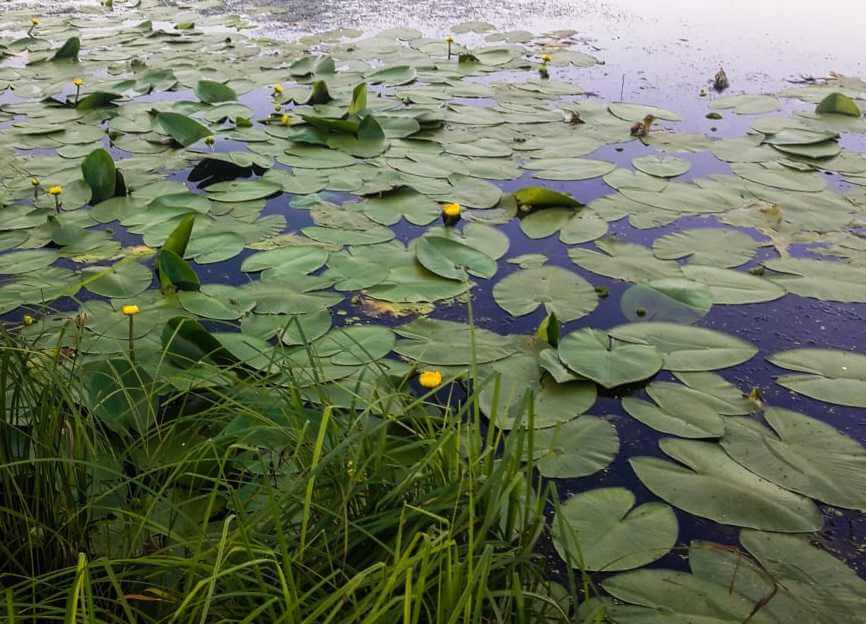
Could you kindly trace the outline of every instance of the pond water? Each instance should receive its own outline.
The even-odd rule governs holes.
[[[859,3],[844,1],[826,7],[819,3],[733,0],[725,3],[646,3],[627,0],[576,2],[409,2],[357,0],[309,2],[226,2],[226,13],[243,15],[258,25],[254,32],[284,42],[336,28],[357,28],[371,34],[386,28],[415,28],[439,42],[458,23],[474,19],[491,23],[500,33],[514,32],[513,43],[526,45],[534,60],[542,49],[564,47],[597,57],[602,63],[579,67],[554,61],[549,70],[551,80],[577,85],[584,94],[562,97],[563,106],[578,109],[591,127],[608,102],[623,100],[675,111],[682,121],[659,121],[659,130],[722,139],[742,137],[764,117],[799,119],[815,110],[815,101],[786,97],[760,114],[737,114],[724,108],[719,118],[707,118],[711,104],[727,94],[773,94],[810,85],[834,72],[849,76],[866,76],[864,56],[857,48]],[[865,407],[818,400],[780,386],[774,379],[791,371],[769,364],[765,358],[791,349],[818,348],[866,354],[866,284],[860,282],[841,296],[801,296],[791,293],[768,302],[737,305],[715,305],[695,324],[746,340],[758,350],[748,361],[717,372],[745,393],[756,392],[767,405],[791,409],[828,424],[866,445]],[[588,269],[589,263],[572,261],[569,249],[556,235],[529,238],[517,218],[494,223],[511,244],[494,277],[472,291],[473,317],[480,327],[504,334],[531,335],[546,315],[543,307],[519,317],[506,313],[494,295],[494,285],[523,269],[505,260],[529,254],[544,254],[548,266],[563,267],[606,293],[589,313],[562,325],[563,336],[587,327],[605,330],[635,321],[633,309],[624,312],[620,301],[632,284]],[[840,227],[815,227],[802,237],[804,218],[784,232],[764,223],[739,229],[763,243],[736,266],[736,271],[761,273],[760,266],[784,253],[796,258],[828,258],[815,253],[821,247],[845,242],[850,255],[842,260],[866,273],[866,244],[857,249],[866,221],[863,173],[845,177],[838,168],[816,166],[821,172],[808,171],[809,183],[827,184],[827,195],[851,194],[852,217]],[[659,500],[635,473],[629,461],[640,455],[668,459],[658,444],[665,435],[626,414],[621,399],[626,396],[647,397],[639,384],[600,390],[591,412],[616,425],[621,450],[607,468],[585,478],[556,480],[563,500],[592,488],[622,486],[634,492],[638,504]],[[682,218],[661,219],[659,223],[640,223],[640,214],[608,219],[607,235],[650,248],[662,236],[699,228],[732,231],[738,223],[722,222],[723,210],[683,211]],[[812,540],[844,560],[866,579],[866,516],[861,511],[820,505],[824,528]],[[566,193],[594,209],[602,198],[616,193],[607,179],[538,179],[527,170],[492,182],[506,194],[537,185]],[[721,160],[694,138],[673,155],[688,162],[688,169],[675,182],[705,181],[711,176],[723,175],[730,185],[733,173],[756,174],[734,156]],[[598,141],[599,146],[579,154],[580,158],[606,161],[631,171],[634,158],[658,154],[666,147],[625,137]],[[736,545],[740,529],[677,509],[680,547],[698,538]],[[251,280],[239,267],[257,251],[247,248],[227,261],[195,266],[203,284],[244,284]],[[292,208],[283,195],[268,199],[261,216],[282,215],[292,233],[324,221],[308,210]],[[395,318],[373,314],[348,296],[333,308],[337,324],[357,320],[393,326],[405,323],[413,316]],[[537,70],[514,65],[474,75],[468,82],[482,86],[535,79]],[[268,117],[272,103],[269,91],[260,86],[238,98],[260,119]],[[843,131],[838,143],[853,156],[866,150],[866,127],[851,125],[851,131]],[[437,305],[430,317],[466,323],[467,306],[460,300]],[[184,85],[177,90],[138,97],[139,102],[196,100],[193,90]],[[406,244],[424,234],[429,225],[394,224],[396,239]],[[255,144],[228,135],[217,142],[218,153],[255,148]],[[476,107],[497,104],[493,90],[484,96],[462,95],[451,99]],[[490,45],[485,32],[454,35],[470,49]],[[127,247],[148,240],[113,223],[114,236]],[[732,85],[722,96],[711,89],[712,77],[723,66]],[[335,204],[358,200],[354,193],[323,190],[319,199]],[[652,567],[685,567],[681,548],[657,560]],[[181,182],[189,180],[193,162],[180,160],[169,178]],[[79,301],[100,300],[99,296],[83,292],[76,302],[61,299],[53,305],[62,310],[76,310]],[[494,137],[482,123],[463,137],[466,144]],[[515,31],[539,32],[575,30],[539,41]],[[833,83],[849,91],[859,91],[861,108],[866,84]],[[564,564],[550,547],[550,563],[561,575]],[[512,113],[528,114],[525,103],[514,96]],[[310,39],[309,46],[325,53],[330,42]],[[40,145],[31,155],[50,155],[52,147]],[[7,92],[0,103],[20,103],[19,97]],[[426,103],[431,94],[418,91],[408,95]],[[663,371],[654,380],[677,381],[671,372]],[[110,152],[119,160],[129,155],[115,145]],[[6,317],[17,322],[24,311],[12,309]],[[836,210],[823,199],[818,210]],[[570,143],[558,157],[572,157]],[[596,249],[590,240],[578,243],[583,248]],[[476,219],[485,220],[485,210],[476,210]],[[390,65],[400,58],[389,51]],[[445,194],[429,192],[439,202]],[[395,89],[375,87],[387,95]],[[76,266],[64,258],[61,266]],[[776,235],[773,247],[767,234]]]

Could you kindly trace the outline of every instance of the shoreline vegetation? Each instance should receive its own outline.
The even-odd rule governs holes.
[[[19,10],[0,13],[0,394],[0,622],[21,623],[551,624],[556,623],[858,624],[866,611],[866,581],[827,546],[828,517],[866,511],[866,451],[860,441],[813,414],[768,404],[761,389],[736,386],[721,373],[761,357],[780,371],[774,382],[813,405],[866,409],[866,352],[791,344],[771,352],[739,336],[700,324],[721,306],[757,306],[791,296],[835,304],[866,305],[866,156],[843,146],[847,137],[866,133],[866,81],[837,75],[774,95],[732,94],[725,70],[716,73],[708,118],[755,115],[745,137],[718,139],[674,130],[683,117],[662,107],[587,98],[570,73],[601,62],[569,45],[569,33],[500,33],[480,21],[461,24],[440,41],[404,27],[369,36],[345,28],[284,43],[245,35],[246,19],[212,12],[222,3],[106,2],[70,15],[32,16]],[[526,334],[502,334],[474,315],[475,293],[487,293],[503,318],[528,320]],[[617,221],[639,231],[669,227],[683,217],[704,219],[700,227],[664,231],[647,246],[613,234]],[[563,266],[539,252],[514,255],[507,225],[521,237],[564,247]],[[617,282],[625,282],[612,327],[590,328],[584,319],[605,304]],[[683,181],[697,153],[713,154],[729,172]],[[629,144],[647,150],[624,167],[592,156],[601,148]],[[615,468],[634,486],[586,487],[577,481]],[[586,202],[569,184],[602,179],[611,194]],[[629,437],[638,427],[655,436],[650,453]],[[601,413],[615,399],[623,415]]]

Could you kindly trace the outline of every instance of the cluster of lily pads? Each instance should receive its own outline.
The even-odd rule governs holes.
[[[465,378],[472,368],[484,414],[499,428],[532,427],[536,465],[546,478],[579,478],[604,470],[621,451],[616,427],[605,417],[588,415],[600,391],[618,389],[626,414],[662,434],[661,457],[630,457],[635,475],[663,501],[639,505],[624,487],[583,491],[562,503],[552,526],[556,548],[575,568],[609,572],[639,568],[669,554],[678,539],[677,510],[743,529],[741,543],[760,566],[740,568],[740,553],[696,541],[688,551],[692,574],[659,569],[630,572],[605,580],[604,589],[629,606],[607,605],[616,622],[648,621],[648,612],[782,623],[805,613],[822,622],[855,621],[866,591],[854,572],[798,535],[820,531],[824,519],[815,502],[866,512],[866,452],[860,443],[811,415],[763,405],[713,371],[740,365],[757,355],[757,348],[741,338],[692,324],[718,306],[766,303],[790,294],[827,301],[866,304],[866,156],[843,147],[840,134],[866,135],[866,82],[840,76],[773,95],[737,95],[715,98],[709,107],[724,114],[765,115],[780,111],[783,97],[810,104],[793,115],[756,117],[745,137],[719,140],[672,130],[681,116],[658,107],[583,98],[568,69],[592,67],[598,61],[563,44],[567,32],[527,39],[476,22],[460,25],[449,40],[428,38],[408,27],[366,36],[350,29],[311,35],[293,42],[265,41],[242,35],[243,19],[194,13],[179,19],[174,8],[143,0],[134,9],[42,19],[35,25],[21,12],[4,13],[0,27],[0,248],[0,307],[38,347],[71,349],[87,371],[130,356],[145,375],[184,390],[230,383],[234,373],[273,375],[273,383],[311,389],[305,398],[347,407],[374,395],[383,378],[406,378],[427,370],[427,387]],[[866,408],[866,353],[798,348],[774,354],[769,361],[789,371],[777,383],[827,403]],[[521,317],[543,310],[547,320],[535,336],[503,335],[470,323],[431,318],[436,306],[467,303],[475,288],[488,289],[505,316]],[[629,323],[608,329],[575,328],[560,337],[560,326],[592,313],[605,293],[585,277],[593,275],[633,283],[619,302]],[[509,258],[510,240],[501,227],[514,221],[529,240],[559,238],[576,269],[549,265],[541,253]],[[662,124],[639,139],[653,151],[633,159],[631,170],[589,156],[601,147],[633,141],[632,128],[650,115]],[[653,229],[699,215],[707,224],[658,236],[649,247],[608,235],[609,224],[625,218],[634,229]],[[613,192],[590,203],[547,187],[545,181],[579,181],[600,177]],[[706,151],[730,166],[730,173],[677,182],[691,167],[684,154]],[[112,427],[133,426],[103,406],[103,377],[89,399]],[[671,371],[678,381],[651,381],[642,399],[622,388]],[[336,309],[346,302],[368,321],[335,325]],[[471,49],[459,42],[469,32],[488,41]],[[202,361],[224,365],[225,375],[216,379]],[[740,268],[771,248],[770,257],[746,271]],[[790,255],[793,244],[809,244],[810,255]],[[520,267],[497,281],[504,260]],[[854,189],[839,193],[827,173]],[[410,321],[373,322],[381,314]]]

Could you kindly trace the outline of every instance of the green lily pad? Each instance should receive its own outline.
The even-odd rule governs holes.
[[[668,278],[668,279],[654,280],[632,286],[624,292],[620,301],[620,307],[626,319],[632,322],[651,321],[662,321],[682,323],[691,323],[705,316],[713,305],[713,299],[709,289],[700,283],[678,278]]]
[[[766,279],[744,272],[710,266],[704,266],[697,264],[689,264],[682,267],[683,274],[689,279],[705,284],[709,291],[714,304],[745,304],[769,302],[783,297],[786,293],[784,288]]]
[[[655,457],[636,457],[628,460],[641,482],[655,494],[672,505],[692,514],[710,519],[718,523],[781,532],[812,532],[822,529],[823,518],[819,510],[809,499],[785,490],[745,469],[726,455],[719,445],[709,442],[665,438],[659,444],[662,450],[679,464]]]
[[[856,407],[866,407],[866,356],[860,353],[827,349],[796,349],[775,354],[767,358],[769,362],[777,366],[802,373],[797,375],[784,375],[776,378],[777,383],[793,391],[825,402]]]
[[[474,359],[479,363],[490,362],[502,359],[514,353],[518,349],[515,340],[482,328],[473,328],[465,324],[451,321],[437,320],[422,317],[393,329],[400,338],[394,350],[396,353],[413,360],[427,364],[444,366],[459,365],[467,365]]]
[[[734,229],[698,228],[668,234],[656,240],[653,244],[653,252],[659,259],[670,260],[687,258],[690,263],[723,268],[732,268],[748,262],[755,254],[760,243],[747,234]]]
[[[769,408],[763,413],[770,429],[749,418],[736,418],[728,420],[725,436],[721,442],[722,447],[734,460],[756,474],[784,488],[838,507],[861,510],[866,509],[866,450],[858,442],[842,433],[830,425],[800,413],[780,408]]]
[[[593,416],[583,415],[566,422],[548,428],[536,429],[533,433],[533,457],[537,468],[542,475],[548,478],[579,478],[593,474],[607,467],[618,454],[620,446],[616,428],[607,420]]]
[[[735,366],[751,359],[758,351],[752,344],[733,336],[705,328],[661,322],[648,322],[621,325],[610,330],[610,335],[618,340],[640,345],[653,345],[664,357],[664,368],[673,371],[706,371]]]
[[[827,95],[817,106],[815,112],[819,114],[837,114],[857,117],[861,117],[861,111],[853,99],[846,95],[838,92]]]
[[[780,101],[776,98],[772,96],[760,95],[738,95],[719,98],[713,101],[710,106],[713,110],[732,110],[737,114],[760,114],[772,112],[778,110],[781,106]]]
[[[567,367],[576,373],[606,388],[610,388],[647,379],[653,376],[661,369],[663,362],[662,356],[653,345],[621,343],[602,331],[586,328],[572,333],[563,338],[558,347],[560,358]]]
[[[653,382],[645,389],[656,404],[632,397],[623,397],[622,402],[623,407],[627,413],[644,424],[660,432],[687,438],[720,438],[725,431],[725,424],[719,410],[727,407],[723,401],[705,393],[677,384],[666,382]]]
[[[153,280],[153,274],[148,268],[136,262],[127,262],[121,261],[110,267],[95,266],[83,269],[84,278],[83,283],[84,287],[95,294],[113,298],[130,298],[142,293],[149,288]]]
[[[497,268],[496,261],[485,254],[459,242],[448,238],[436,236],[424,236],[416,240],[415,249],[418,262],[430,271],[444,278],[461,281],[468,279],[467,274],[487,279],[495,275]]]
[[[689,161],[676,157],[668,156],[662,157],[649,155],[632,159],[632,165],[638,170],[649,175],[661,178],[671,178],[679,176],[689,171],[691,165]]]
[[[622,571],[640,567],[659,559],[671,551],[676,542],[679,530],[677,519],[671,507],[662,503],[653,502],[635,506],[635,496],[625,488],[615,487],[596,489],[574,495],[561,504],[553,521],[553,539],[557,552],[575,568],[587,571]]]
[[[493,290],[493,297],[503,309],[513,316],[522,316],[533,312],[542,305],[547,313],[554,313],[561,322],[568,322],[589,314],[598,304],[598,297],[592,285],[577,274],[561,267],[551,266],[544,266],[518,271],[507,276],[496,284]]]
[[[844,263],[801,258],[784,257],[766,261],[763,265],[775,273],[766,275],[768,279],[788,292],[804,297],[810,297],[826,301],[837,301],[849,303],[866,303],[866,268]]]
[[[238,97],[237,93],[230,87],[226,84],[209,80],[201,80],[196,83],[195,92],[196,96],[203,102],[209,104],[216,104],[237,101]]]
[[[183,114],[171,112],[161,112],[156,115],[156,122],[163,130],[167,134],[177,143],[184,147],[187,147],[214,134],[211,130],[199,122]]]

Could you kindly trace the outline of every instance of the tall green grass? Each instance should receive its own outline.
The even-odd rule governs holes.
[[[114,390],[94,396],[92,370],[79,362],[74,349],[51,349],[6,333],[0,336],[0,535],[0,620],[7,622],[278,623],[526,623],[571,621],[576,582],[566,589],[552,582],[538,544],[545,531],[544,507],[549,494],[532,475],[531,454],[523,451],[531,434],[513,432],[505,445],[498,429],[481,421],[474,394],[441,404],[409,390],[407,378],[376,373],[374,391],[345,388],[358,397],[348,408],[329,404],[323,389],[271,383],[274,377],[239,375],[205,389],[185,390],[129,367],[102,366],[102,388],[109,377]],[[227,378],[215,366],[202,377]]]

